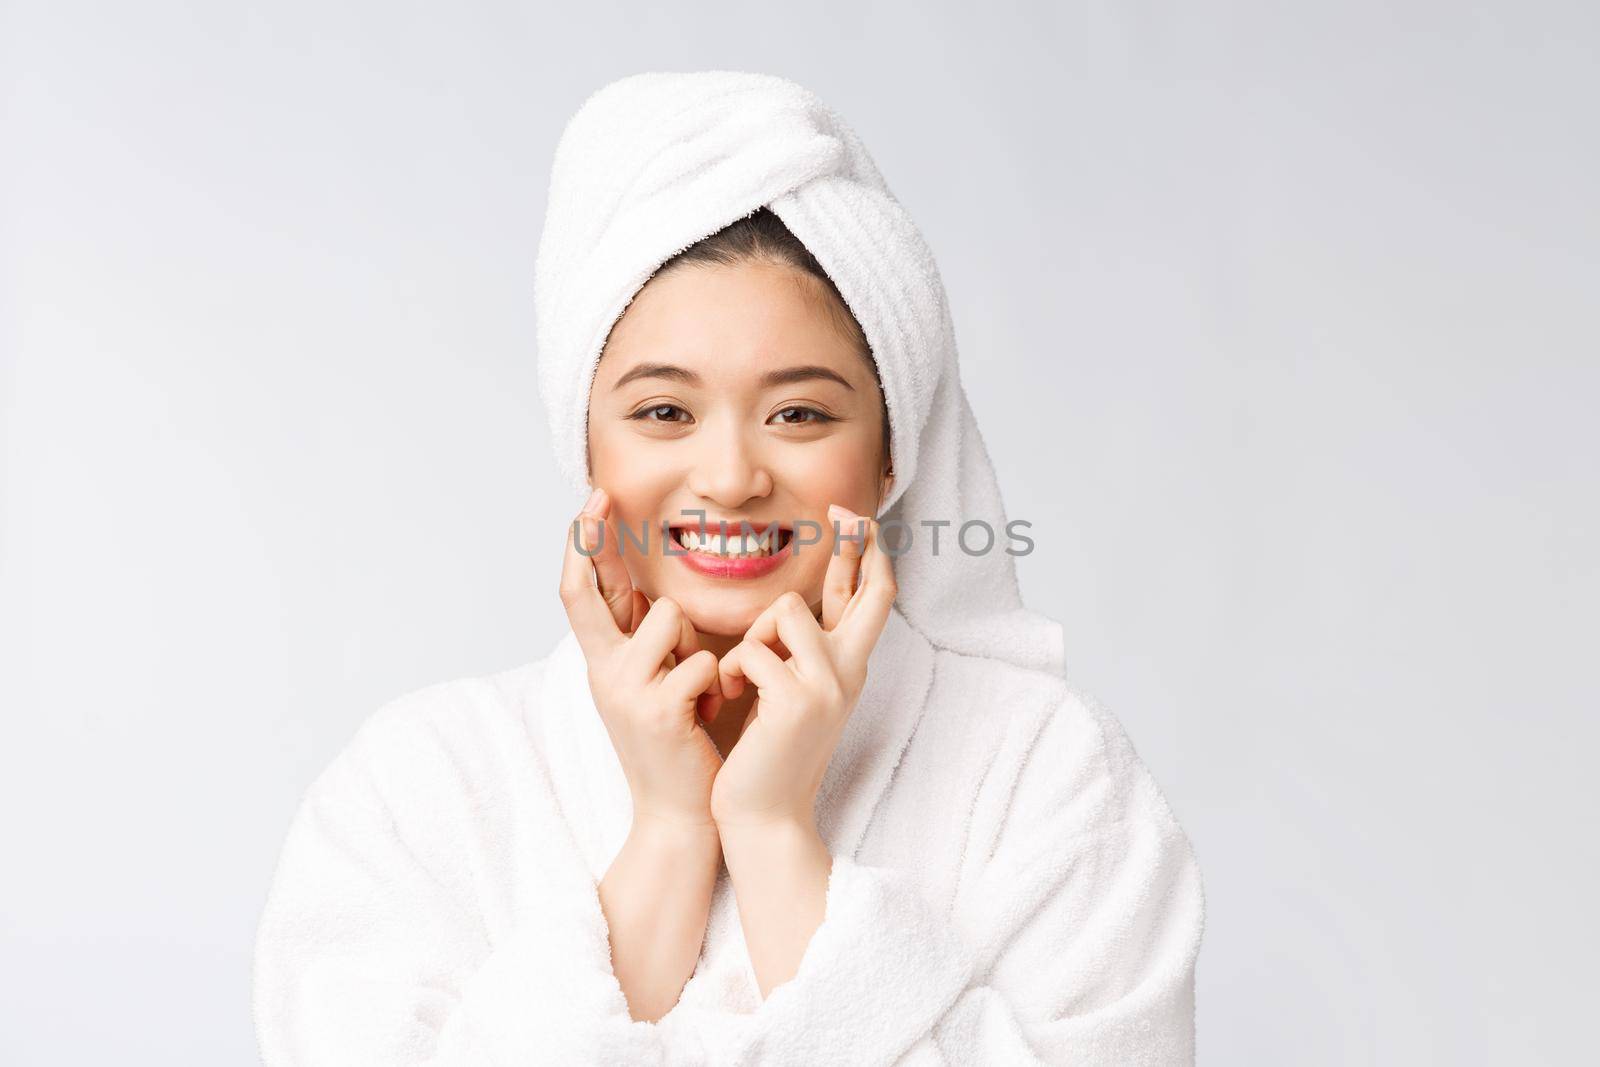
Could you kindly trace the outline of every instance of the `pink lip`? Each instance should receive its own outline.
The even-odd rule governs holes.
[[[687,549],[674,540],[667,545],[667,554],[680,559],[689,567],[702,575],[715,578],[750,579],[762,577],[780,566],[789,558],[794,541],[792,535],[783,548],[768,556],[760,557],[726,558]]]

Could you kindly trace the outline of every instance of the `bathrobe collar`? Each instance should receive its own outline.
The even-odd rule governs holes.
[[[854,857],[905,748],[921,719],[932,680],[934,648],[894,607],[869,658],[868,678],[821,783],[816,806],[818,831],[831,854]],[[620,851],[632,822],[631,792],[588,685],[586,662],[575,634],[569,630],[548,656],[540,683],[539,699],[532,703],[530,728],[539,733],[559,808],[594,879],[598,882]]]

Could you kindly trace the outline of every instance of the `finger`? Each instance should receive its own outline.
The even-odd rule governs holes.
[[[586,547],[594,553],[590,556],[597,578],[597,587],[612,613],[619,630],[631,630],[633,604],[632,599],[633,587],[631,577],[621,553],[618,526],[611,518],[612,502],[608,492],[600,488],[600,499],[583,519],[585,525]]]
[[[688,615],[680,607],[679,612],[680,630],[677,643],[672,650],[675,662],[681,662],[701,649],[698,636]]]
[[[829,510],[830,517],[834,519],[838,533],[835,539],[834,551],[823,581],[823,601],[822,630],[833,630],[855,591],[866,540],[864,518],[834,504]]]
[[[568,527],[559,591],[572,628],[588,661],[594,662],[626,638],[618,628],[615,619],[595,583],[595,572],[590,560],[578,548],[578,530],[581,518]]]
[[[632,593],[631,600],[632,604],[631,617],[627,633],[634,633],[648,610],[651,602],[646,594],[636,589]]]
[[[716,655],[709,650],[700,650],[690,655],[669,671],[661,683],[663,691],[676,701],[695,701],[697,714],[706,706],[700,699],[707,696],[721,697],[718,679],[719,664]]]
[[[722,657],[719,668],[722,693],[725,699],[733,699],[742,692],[746,679],[761,689],[775,694],[788,692],[795,679],[785,661],[769,648],[758,641],[746,639]],[[738,687],[730,691],[730,683]]]
[[[779,596],[751,625],[744,636],[748,640],[756,640],[769,647],[776,644],[790,651],[789,664],[802,676],[813,677],[832,672],[832,656],[826,636],[809,606],[798,592],[790,591]]]
[[[687,659],[699,650],[698,640],[687,616],[676,602],[665,596],[652,603],[629,642],[622,658],[622,669],[633,682],[644,682],[657,678],[666,670]],[[670,654],[674,659],[670,667],[665,661]]]
[[[847,605],[835,630],[840,636],[834,647],[842,665],[853,671],[864,671],[872,648],[881,634],[898,592],[891,558],[882,545],[881,528],[876,520],[868,519],[866,550],[862,560],[862,582],[855,595]]]
[[[776,623],[769,620],[782,600],[782,596],[764,608],[747,630],[745,636],[750,638],[753,633],[764,635],[756,638],[781,658],[786,659],[792,655],[777,635]],[[738,647],[736,646],[721,658],[725,666],[720,675],[723,695],[727,699],[734,699],[742,693],[745,681],[743,674],[738,669]]]
[[[782,596],[762,611],[746,631],[746,637],[751,636],[752,632],[760,635],[757,639],[782,659],[792,659],[792,653],[788,646],[782,641],[773,617],[778,610]],[[723,672],[724,696],[729,699],[735,698],[743,691],[744,678],[732,672]],[[788,595],[798,597],[797,593]],[[736,663],[736,659],[728,662]]]
[[[717,684],[710,690],[696,698],[696,712],[703,721],[708,724],[714,722],[724,701],[720,693],[720,676]]]
[[[671,653],[677,665],[667,670],[667,678],[691,660],[710,656],[709,680],[695,691],[696,714],[707,723],[713,722],[724,701],[720,686],[720,674],[716,656],[709,650],[700,648],[699,638],[686,614],[682,614],[680,625],[679,640]],[[636,602],[641,620],[653,603],[644,593],[635,590]]]

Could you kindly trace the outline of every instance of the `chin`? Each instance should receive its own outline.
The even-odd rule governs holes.
[[[701,634],[735,637],[741,637],[761,613],[776,599],[792,587],[784,585],[774,585],[766,589],[685,589],[681,591],[668,590],[664,594],[676,600],[684,610],[694,628]]]

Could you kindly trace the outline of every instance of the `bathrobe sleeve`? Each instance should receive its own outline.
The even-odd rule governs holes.
[[[983,858],[969,858],[954,915],[948,916],[921,893],[908,871],[860,864],[836,855],[827,891],[825,918],[811,939],[794,977],[771,991],[756,1016],[748,1062],[796,1064],[1190,1064],[1194,1057],[1194,972],[1203,922],[1201,875],[1189,843],[1116,721],[1071,695],[1036,735],[991,843],[970,841]]]
[[[267,1067],[528,1066],[535,1063],[667,1064],[671,1027],[632,1019],[611,967],[607,933],[586,870],[562,890],[531,884],[530,867],[517,858],[509,821],[523,800],[495,767],[491,746],[517,743],[514,735],[471,742],[459,727],[446,744],[436,723],[413,722],[397,729],[393,724],[367,727],[310,787],[291,823],[257,933],[253,1002],[258,1042]],[[513,885],[535,898],[525,907],[504,907]],[[388,735],[380,753],[369,752],[379,732]]]

